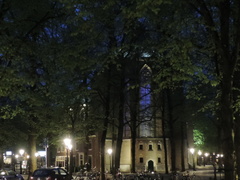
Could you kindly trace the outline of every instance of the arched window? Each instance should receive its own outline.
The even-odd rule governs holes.
[[[151,68],[147,65],[145,64],[142,68],[140,72],[140,114],[139,118],[141,122],[139,134],[140,137],[152,137],[154,136],[153,127],[152,113],[151,102],[151,79],[152,73]]]

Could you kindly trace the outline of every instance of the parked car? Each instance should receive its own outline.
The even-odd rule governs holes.
[[[22,174],[17,174],[15,171],[6,169],[2,169],[1,171],[0,169],[0,179],[3,180],[24,180],[24,178],[20,175]]]
[[[57,167],[53,168],[55,167],[50,167],[48,168],[41,168],[34,171],[31,177],[31,180],[71,180],[73,179],[65,169]]]

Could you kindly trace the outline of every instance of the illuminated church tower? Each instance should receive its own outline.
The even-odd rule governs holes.
[[[165,162],[169,163],[169,155],[167,161],[165,161],[165,155],[164,150],[167,149],[169,150],[169,143],[167,139],[166,149],[164,148],[162,130],[162,119],[159,94],[153,94],[152,71],[148,65],[144,64],[140,70],[139,75],[139,83],[140,85],[138,89],[139,93],[135,93],[138,95],[138,112],[136,126],[136,131],[135,156],[135,168],[136,172],[149,171],[156,171],[161,172],[165,171]],[[120,167],[121,171],[129,172],[131,168],[131,140],[132,142],[130,128],[127,124],[124,129],[124,138],[122,148]],[[130,111],[128,107],[131,103],[130,100],[127,103],[125,110],[126,121],[129,121],[130,117]]]

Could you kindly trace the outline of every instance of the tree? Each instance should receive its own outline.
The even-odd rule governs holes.
[[[43,131],[38,131],[41,123],[47,123],[46,118],[50,112],[43,107],[51,107],[51,103],[49,102],[48,91],[46,84],[44,64],[43,56],[40,56],[40,52],[45,46],[47,42],[46,40],[50,35],[48,29],[51,25],[50,21],[55,18],[59,17],[61,13],[59,4],[56,2],[51,2],[47,1],[37,2],[34,1],[28,2],[11,1],[5,0],[1,2],[1,35],[0,33],[1,39],[1,86],[1,93],[1,97],[6,97],[15,102],[16,107],[11,116],[19,116],[21,120],[25,121],[25,125],[26,131],[29,137],[29,151],[31,159],[30,164],[30,172],[36,169],[36,160],[35,156],[37,135]]]
[[[219,82],[220,93],[219,104],[219,110],[218,115],[220,122],[223,134],[222,139],[222,145],[223,151],[225,158],[224,162],[225,168],[225,179],[235,179],[235,171],[234,164],[235,160],[234,155],[235,148],[234,147],[234,138],[232,133],[235,129],[233,125],[234,123],[234,116],[232,107],[233,105],[232,95],[233,91],[233,78],[235,74],[238,64],[239,54],[239,33],[240,28],[239,23],[239,17],[240,10],[239,1],[233,1],[227,0],[206,2],[202,0],[200,1],[188,1],[189,6],[195,13],[195,17],[198,16],[199,22],[200,25],[205,28],[206,34],[209,39],[208,47],[212,44],[212,48],[209,49],[209,53],[215,62],[215,69],[218,74]]]

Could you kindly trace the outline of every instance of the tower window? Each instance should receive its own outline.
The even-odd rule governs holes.
[[[143,145],[141,143],[139,146],[139,150],[143,150]]]
[[[149,151],[152,151],[153,149],[152,145],[149,145]]]
[[[162,158],[158,157],[158,163],[161,163],[161,159]]]
[[[142,156],[139,160],[140,163],[143,163],[143,159]]]
[[[159,151],[162,150],[161,145],[159,143],[158,146],[157,146]]]

